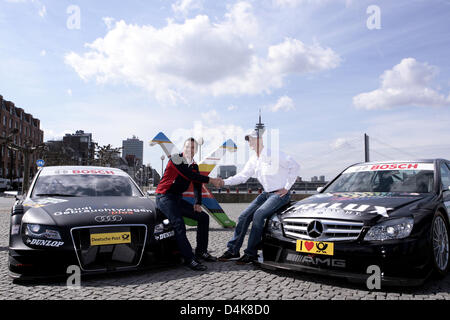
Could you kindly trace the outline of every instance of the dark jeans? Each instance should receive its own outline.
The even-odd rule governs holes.
[[[197,254],[201,254],[207,252],[208,243],[209,221],[209,217],[207,213],[203,212],[195,212],[192,204],[182,199],[181,195],[166,194],[162,195],[157,193],[156,198],[156,204],[157,206],[169,220],[173,227],[175,232],[175,237],[179,248],[183,257],[188,261],[193,260],[193,255],[192,248],[186,236],[186,230],[185,223],[182,217],[186,217],[194,220],[198,222],[197,231],[197,246],[195,252]]]
[[[227,245],[229,251],[235,254],[238,254],[243,243],[246,233],[251,222],[253,222],[248,241],[247,249],[243,252],[251,256],[257,256],[257,245],[261,242],[265,219],[268,218],[278,209],[289,202],[290,198],[290,191],[285,196],[281,197],[278,194],[263,192],[254,200],[250,204],[241,214],[238,219],[238,222],[233,236]]]

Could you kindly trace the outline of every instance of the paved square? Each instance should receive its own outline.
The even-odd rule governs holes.
[[[10,205],[13,203],[12,199],[0,198],[0,299],[166,299],[280,299],[313,300],[321,299],[370,300],[390,299],[394,300],[405,299],[431,300],[443,299],[450,300],[450,275],[441,281],[429,280],[423,287],[413,288],[384,288],[380,291],[370,291],[364,287],[348,283],[344,280],[285,271],[266,271],[254,266],[239,266],[232,262],[225,262],[206,263],[208,267],[207,272],[195,272],[183,267],[170,268],[153,271],[128,272],[83,278],[80,289],[71,289],[66,287],[65,281],[49,281],[24,284],[16,284],[9,278],[7,267],[9,220]],[[220,255],[225,251],[227,242],[232,235],[233,230],[223,229],[211,218],[210,242],[209,251],[214,255]],[[247,204],[222,204],[225,210],[234,221]],[[195,248],[195,228],[188,227],[188,237]]]

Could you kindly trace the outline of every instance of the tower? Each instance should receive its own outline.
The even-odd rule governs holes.
[[[259,157],[259,140],[261,136],[262,136],[265,131],[265,127],[263,123],[261,121],[261,108],[259,111],[259,122],[256,124],[255,129],[255,130],[257,134],[257,154]]]

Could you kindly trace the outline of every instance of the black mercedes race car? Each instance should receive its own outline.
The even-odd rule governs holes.
[[[429,160],[377,162],[356,164],[347,168],[316,194],[279,211],[267,221],[263,238],[263,261],[260,266],[273,269],[277,268],[302,271],[346,278],[357,282],[366,281],[378,267],[382,284],[403,285],[419,285],[432,273],[442,277],[446,275],[449,269],[449,249],[450,161],[440,159]]]
[[[153,201],[145,196],[133,180],[124,171],[113,168],[73,166],[43,167],[35,177],[26,196],[17,200],[12,209],[9,249],[9,270],[12,277],[22,279],[61,275],[65,274],[69,265],[78,265],[83,273],[100,273],[175,264],[180,262],[180,256],[174,238],[174,232],[168,220],[157,210]]]

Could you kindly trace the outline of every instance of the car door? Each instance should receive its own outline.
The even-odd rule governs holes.
[[[443,192],[443,201],[450,219],[450,188],[449,190],[450,184],[450,164],[445,162],[441,162],[440,167],[441,185]]]

